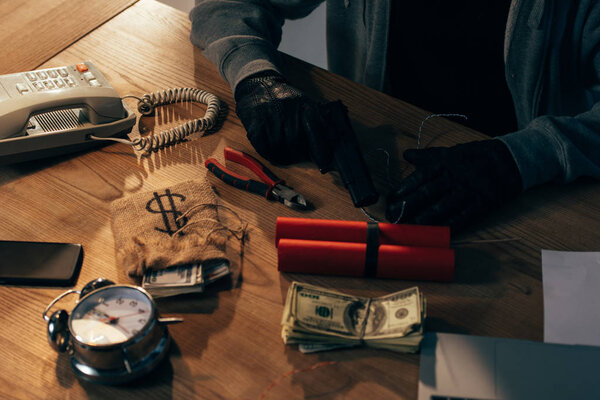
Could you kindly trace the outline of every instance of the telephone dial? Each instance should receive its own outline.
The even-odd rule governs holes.
[[[197,88],[173,88],[144,95],[140,98],[133,96],[120,97],[110,83],[90,60],[78,64],[4,75],[0,75],[0,164],[8,164],[83,150],[103,140],[112,140],[132,145],[136,150],[151,151],[179,142],[192,133],[199,131],[207,131],[216,125],[220,110],[220,100],[214,95]],[[207,104],[207,110],[204,117],[189,121],[179,126],[148,137],[140,137],[131,141],[125,138],[136,122],[136,115],[122,100],[127,97],[138,98],[138,111],[145,115],[152,114],[157,106],[183,101],[194,101]]]

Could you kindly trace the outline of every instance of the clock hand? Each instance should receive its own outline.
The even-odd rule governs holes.
[[[140,312],[134,312],[136,313],[125,314],[127,315],[122,315],[118,317],[116,317],[117,319],[121,318],[125,318],[129,317],[144,314]],[[145,311],[144,312],[145,314]]]
[[[107,322],[113,324],[114,324],[118,323],[119,319],[128,317],[135,316],[142,314],[143,313],[137,312],[135,313],[131,313],[126,315],[122,315],[117,317],[109,316],[108,314],[104,313],[102,314],[106,315],[106,318],[100,319],[101,322]]]
[[[119,323],[119,318],[122,318],[120,317],[116,317],[108,316],[108,315],[104,313],[108,317],[99,320],[100,322],[107,323],[111,325],[115,325],[128,334],[131,332]]]
[[[130,333],[130,331],[121,325],[117,323],[117,326],[128,334]]]
[[[106,320],[110,320],[116,318],[107,314],[107,313],[97,309],[96,310],[95,308],[94,313],[98,315],[102,315],[105,317],[98,320],[101,322],[106,322]]]

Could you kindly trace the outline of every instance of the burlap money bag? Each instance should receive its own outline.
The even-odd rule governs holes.
[[[164,269],[171,266],[200,262],[215,259],[226,259],[225,251],[228,231],[219,221],[215,195],[207,181],[194,180],[180,183],[173,186],[136,194],[115,201],[111,204],[112,226],[115,242],[117,264],[132,277],[142,277],[147,269]]]

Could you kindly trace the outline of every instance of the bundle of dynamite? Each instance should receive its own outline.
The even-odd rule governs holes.
[[[450,231],[449,227],[411,225],[333,220],[278,217],[276,224],[276,246],[278,250],[278,270],[283,272],[387,278],[414,280],[453,281],[454,272],[454,252],[450,247]]]

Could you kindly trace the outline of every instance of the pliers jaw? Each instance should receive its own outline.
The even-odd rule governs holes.
[[[289,187],[271,171],[255,158],[247,154],[229,147],[225,147],[224,151],[225,159],[235,162],[248,168],[256,174],[260,179],[260,181],[251,179],[228,170],[215,159],[210,158],[205,161],[205,166],[220,179],[226,183],[237,188],[261,195],[268,199],[275,200],[280,202],[288,207],[298,210],[306,210],[311,208],[305,198]]]
[[[284,184],[278,183],[273,188],[270,193],[272,199],[276,200],[293,209],[302,211],[307,210],[309,206],[306,200],[303,196]]]

